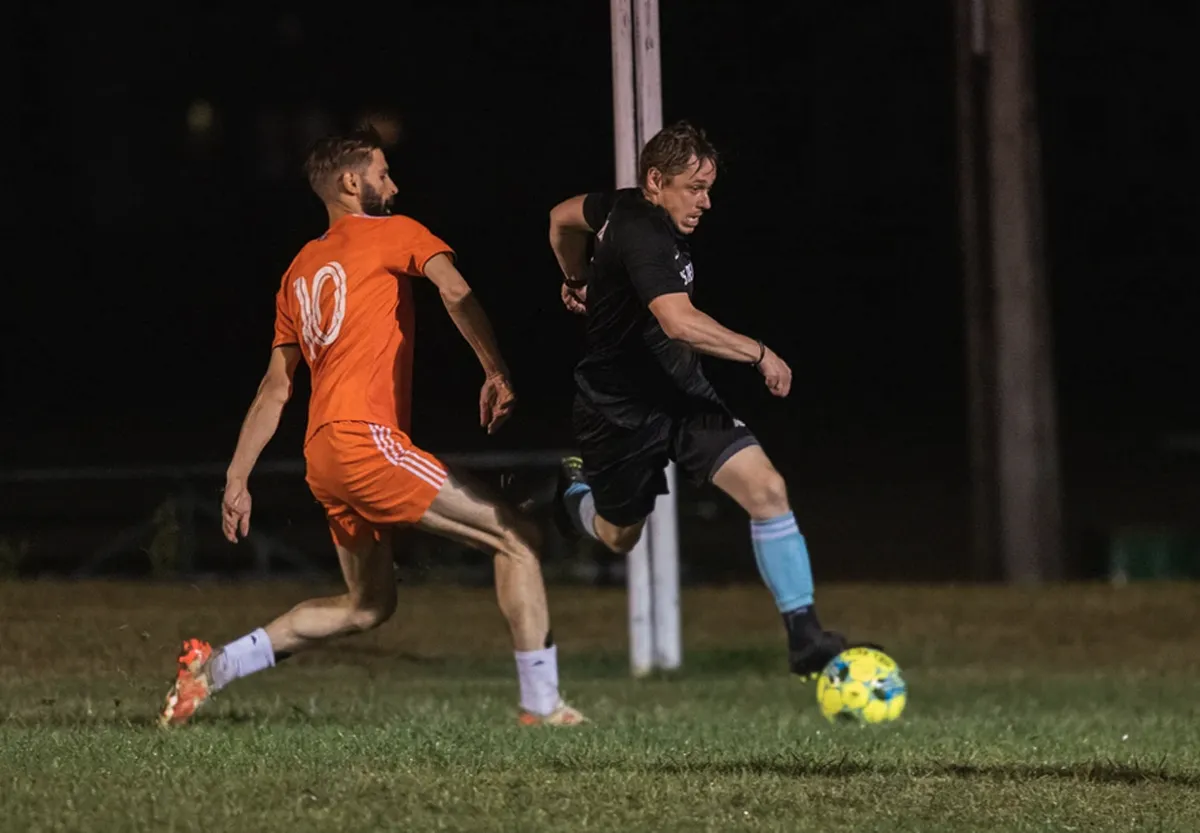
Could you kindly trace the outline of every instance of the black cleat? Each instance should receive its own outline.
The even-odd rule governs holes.
[[[806,681],[815,679],[830,661],[850,646],[847,640],[842,634],[832,631],[822,631],[812,634],[803,644],[789,644],[789,670]]]
[[[784,614],[783,618],[788,637],[790,671],[805,680],[815,679],[832,659],[850,647],[866,647],[884,651],[882,647],[873,643],[849,641],[840,633],[822,628],[812,605]]]
[[[561,462],[554,498],[554,522],[560,533],[569,540],[579,539],[581,535],[566,505],[565,496],[566,490],[575,483],[586,484],[582,469],[582,458],[572,456],[564,458]]]

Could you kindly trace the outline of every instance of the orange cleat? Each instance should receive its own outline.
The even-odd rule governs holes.
[[[209,670],[214,651],[209,643],[196,639],[184,640],[178,662],[177,677],[168,695],[159,719],[159,725],[164,728],[183,725],[193,716],[196,711],[210,696],[212,686]]]
[[[523,726],[574,726],[590,722],[581,712],[560,699],[555,709],[548,715],[538,715],[522,709],[517,721]]]

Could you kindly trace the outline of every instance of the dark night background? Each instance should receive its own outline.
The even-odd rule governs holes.
[[[546,241],[547,211],[558,200],[614,180],[608,3],[567,3],[396,3],[283,13],[249,7],[155,14],[94,5],[71,9],[24,4],[7,34],[15,221],[6,281],[8,337],[4,352],[3,467],[225,463],[268,356],[277,281],[300,245],[323,230],[325,215],[298,170],[310,133],[380,108],[399,115],[404,137],[388,154],[400,193],[395,209],[421,220],[457,248],[462,269],[490,312],[523,400],[517,417],[494,439],[476,427],[477,365],[429,287],[418,287],[416,440],[434,451],[567,447],[571,367],[579,355],[580,325],[559,306],[557,268]],[[667,0],[661,3],[664,119],[688,118],[705,127],[726,156],[710,213],[695,240],[698,304],[729,326],[763,338],[791,363],[797,380],[789,400],[772,400],[752,371],[713,362],[710,374],[784,470],[821,578],[962,578],[969,573],[963,292],[957,226],[952,9],[950,2],[727,3]],[[1197,33],[1195,9],[1180,3],[1039,3],[1035,24],[1037,83],[1069,547],[1076,570],[1087,569],[1097,540],[1124,523],[1189,523],[1200,495],[1200,458],[1164,450],[1163,436],[1200,431],[1196,340],[1197,114],[1189,67]],[[3,526],[35,537],[100,518],[95,487],[55,485],[56,506],[30,502],[39,487],[6,484]],[[305,414],[304,385],[264,458],[299,458]],[[105,486],[110,536],[154,506]],[[212,104],[215,129],[201,137],[188,132],[187,111],[199,99]],[[284,486],[306,521],[318,520],[297,477]],[[732,560],[753,569],[740,519]],[[318,523],[313,546],[325,558],[327,541]]]

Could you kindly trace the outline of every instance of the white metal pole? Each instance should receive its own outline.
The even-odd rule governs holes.
[[[662,128],[661,66],[659,36],[659,16],[657,0],[634,0],[635,5],[633,31],[637,93],[638,145],[639,149]]]
[[[637,159],[639,148],[635,107],[634,56],[634,42],[632,0],[610,0],[612,56],[615,167],[617,188],[629,188],[636,184]]]
[[[632,0],[610,0],[612,56],[615,172],[617,188],[633,187],[636,183],[637,158],[639,149],[636,113],[635,82],[634,26]],[[648,543],[644,537],[627,557],[627,583],[631,673],[636,677],[643,677],[653,670],[654,654],[651,574]]]
[[[651,572],[654,659],[656,668],[675,669],[681,666],[682,656],[679,594],[680,590],[676,479],[675,465],[669,462],[666,473],[669,491],[657,500],[655,510],[648,520],[645,535],[649,540]],[[637,98],[638,150],[642,148],[663,126],[662,105],[661,57],[658,0],[635,0],[633,32]]]
[[[631,671],[634,677],[644,677],[652,671],[654,666],[653,615],[652,611],[651,572],[647,536],[644,535],[627,557],[627,577],[630,630],[630,659]]]
[[[676,474],[674,465],[669,465],[666,471],[669,493],[658,498],[646,535],[649,539],[651,570],[654,663],[657,668],[668,670],[678,669],[682,663],[680,584],[678,545]]]

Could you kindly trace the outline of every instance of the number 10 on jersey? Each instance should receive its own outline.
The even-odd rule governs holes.
[[[301,323],[301,337],[311,360],[315,360],[318,350],[329,346],[337,339],[345,316],[347,288],[346,274],[340,263],[333,261],[321,267],[314,276],[310,287],[304,277],[299,277],[292,283],[299,303]],[[332,309],[326,323],[321,308],[322,291],[327,282],[332,282]]]

